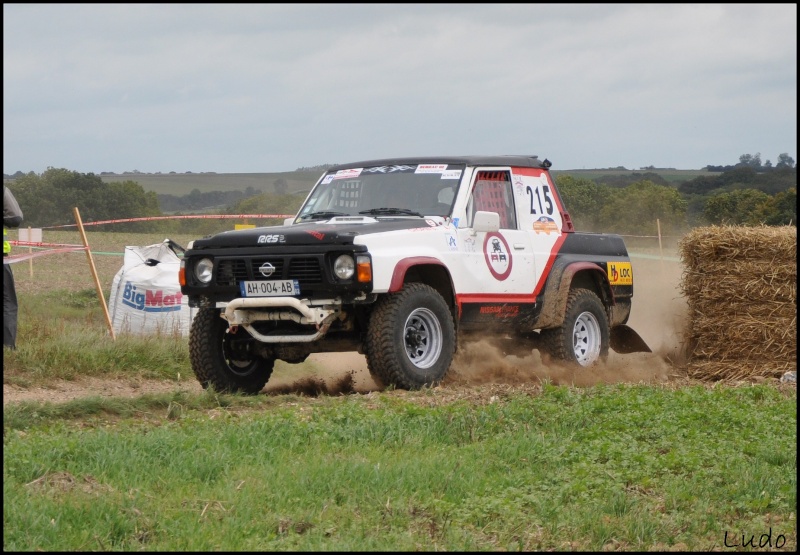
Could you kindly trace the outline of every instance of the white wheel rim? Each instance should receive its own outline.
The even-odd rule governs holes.
[[[413,311],[406,320],[404,326],[404,345],[407,356],[412,363],[419,368],[429,368],[438,360],[442,350],[443,334],[441,324],[433,312],[425,308],[420,308]]]
[[[599,322],[593,313],[587,311],[580,314],[576,320],[573,329],[573,345],[575,357],[578,363],[582,366],[589,366],[595,363],[599,358],[601,343],[601,334]]]

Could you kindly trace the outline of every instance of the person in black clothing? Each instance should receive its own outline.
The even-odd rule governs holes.
[[[23,214],[15,198],[8,187],[4,185],[4,208],[3,212],[4,218],[4,242],[3,246],[4,256],[3,266],[4,314],[3,318],[4,336],[4,348],[16,349],[18,305],[13,275],[8,258],[12,246],[7,239],[7,227],[18,228],[22,222]]]

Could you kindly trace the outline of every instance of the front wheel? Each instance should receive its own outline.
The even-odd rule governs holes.
[[[554,358],[575,366],[588,367],[606,359],[608,355],[610,334],[608,320],[603,304],[595,293],[586,289],[577,288],[570,291],[567,303],[564,321],[560,327],[542,330],[542,342],[544,350]]]
[[[191,325],[189,341],[189,350],[191,365],[198,380],[204,389],[213,387],[217,392],[255,394],[263,389],[270,377],[274,366],[274,359],[266,359],[252,354],[252,347],[255,341],[243,328],[239,327],[235,333],[229,333],[227,322],[220,316],[220,311],[216,309],[206,308],[198,311]]]
[[[365,353],[370,373],[380,383],[394,386],[399,389],[413,390],[438,384],[444,377],[452,362],[455,350],[455,327],[452,315],[442,296],[430,286],[418,283],[405,284],[400,292],[384,296],[377,304],[371,315],[365,340]]]

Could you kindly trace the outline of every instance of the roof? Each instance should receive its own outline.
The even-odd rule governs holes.
[[[368,160],[332,166],[326,171],[337,171],[341,169],[360,167],[369,167],[399,165],[434,164],[463,164],[473,166],[507,166],[545,168],[549,168],[551,164],[548,160],[540,161],[537,155],[471,155],[470,156],[412,157],[390,158]]]

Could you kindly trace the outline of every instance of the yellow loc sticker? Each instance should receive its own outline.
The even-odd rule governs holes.
[[[611,285],[633,285],[632,267],[630,262],[608,262],[608,272],[609,280]]]

